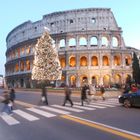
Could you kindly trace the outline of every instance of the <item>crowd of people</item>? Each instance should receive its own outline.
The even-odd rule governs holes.
[[[16,98],[16,96],[14,88],[9,89],[8,91],[4,91],[3,94],[3,100],[1,101],[4,105],[2,109],[2,113],[3,112],[7,114],[12,114],[14,103],[14,102]],[[96,88],[94,84],[88,85],[89,84],[84,84],[81,89],[81,106],[83,106],[85,101],[88,104],[93,100],[95,95],[96,95]],[[71,88],[67,85],[65,85],[64,92],[65,95],[64,100],[62,106],[65,106],[68,100],[72,108],[73,106],[74,105],[72,100],[71,97],[72,92]],[[49,105],[47,97],[47,89],[45,86],[42,88],[41,95],[41,103],[46,104],[44,105]],[[104,95],[105,90],[103,86],[101,86],[100,89],[100,94],[103,100],[105,100]]]

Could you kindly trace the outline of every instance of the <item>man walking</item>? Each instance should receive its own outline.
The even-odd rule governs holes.
[[[65,87],[64,93],[65,91],[65,96],[63,106],[65,106],[66,102],[69,101],[71,105],[72,108],[73,104],[73,103],[71,99],[71,92],[72,94],[71,90],[67,84]]]

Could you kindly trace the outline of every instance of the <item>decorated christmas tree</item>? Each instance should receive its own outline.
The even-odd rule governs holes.
[[[38,39],[36,46],[35,44],[34,53],[34,59],[32,73],[32,78],[33,80],[37,80],[41,82],[42,81],[46,81],[59,80],[61,79],[61,75],[62,73],[59,60],[58,55],[57,49],[53,46],[52,39],[47,31],[45,32],[44,32],[42,36]]]

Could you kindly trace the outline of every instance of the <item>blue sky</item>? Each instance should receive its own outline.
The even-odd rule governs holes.
[[[4,65],[6,62],[5,51],[6,53],[6,42],[5,40],[8,33],[14,28],[18,25],[28,20],[30,20],[33,22],[37,21],[43,18],[42,17],[42,16],[53,12],[66,10],[82,8],[111,8],[112,11],[115,17],[119,27],[122,27],[124,40],[126,45],[129,46],[136,47],[134,48],[140,49],[140,34],[139,36],[140,30],[140,7],[139,9],[140,4],[140,0],[21,0],[1,0],[0,7],[0,46],[1,50],[0,61],[0,74],[6,75],[5,74],[5,70]]]

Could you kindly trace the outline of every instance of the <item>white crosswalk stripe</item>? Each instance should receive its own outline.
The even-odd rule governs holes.
[[[51,108],[53,107],[44,106],[39,107],[42,108],[46,110],[47,110],[61,114],[70,114],[70,112],[64,111],[59,109]]]
[[[93,108],[82,106],[74,105],[74,107],[86,110],[95,110],[97,109]]]
[[[9,125],[15,125],[20,123],[20,122],[16,120],[16,119],[9,115],[5,114],[6,115],[1,115],[1,118]]]
[[[24,111],[20,109],[14,110],[13,112],[13,116],[9,115],[0,115],[0,116],[4,122],[5,122],[9,125],[15,125],[20,124],[20,121],[14,118],[15,116],[16,115],[17,115],[23,118],[28,121],[36,121],[40,119],[39,117],[35,117],[39,115],[45,117],[49,118],[52,117],[54,117],[61,114],[70,114],[74,112],[81,113],[79,112],[83,112],[87,110],[89,111],[93,111],[97,109],[104,109],[106,108],[118,106],[119,104],[117,99],[107,99],[109,100],[101,101],[94,101],[89,104],[85,103],[84,106],[81,106],[81,102],[74,102],[74,103],[73,107],[70,107],[70,103],[68,106],[63,106],[55,104],[54,104],[50,106],[41,106],[29,108],[24,109]]]
[[[90,104],[95,105],[103,106],[110,107],[115,107],[115,106],[103,103],[93,103],[93,102]]]
[[[51,113],[46,112],[35,108],[29,108],[26,110],[29,110],[43,116],[49,118],[50,117],[52,117],[57,116]]]
[[[83,106],[96,108],[102,109],[107,107],[100,106],[98,105],[99,106],[96,105],[86,104]],[[74,103],[74,104],[81,105],[81,103],[75,102]]]
[[[40,119],[30,114],[18,109],[19,110],[14,110],[13,112],[26,119],[30,121],[33,121],[38,120]]]
[[[59,105],[51,105],[54,107],[61,108],[62,109],[71,111],[76,112],[83,112],[83,110],[77,109],[70,107],[63,106]]]

